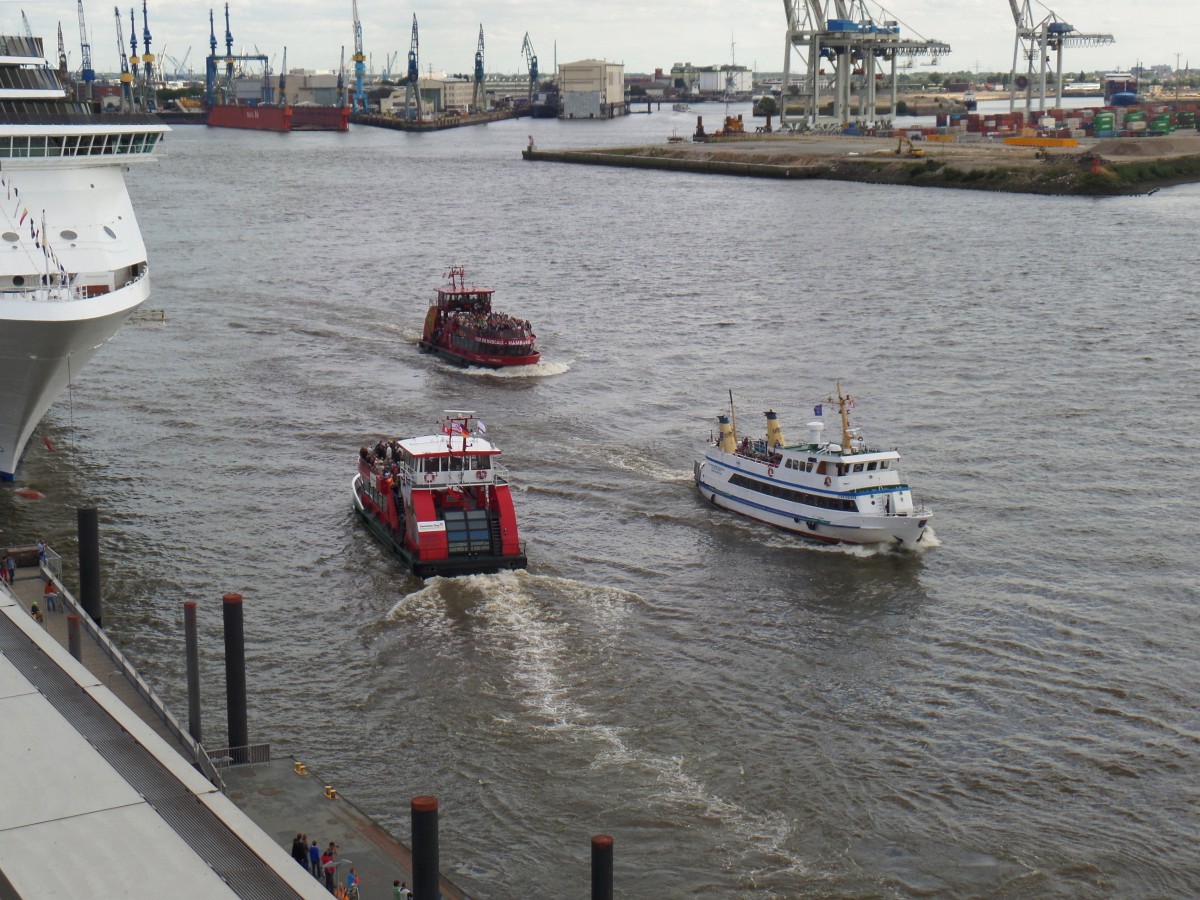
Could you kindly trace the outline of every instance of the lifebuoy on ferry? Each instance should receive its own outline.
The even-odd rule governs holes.
[[[832,480],[830,476],[826,476],[824,480],[824,482],[825,486],[829,486],[832,484]]]
[[[775,469],[776,468],[770,467],[768,467],[767,471],[768,477],[773,477]]]
[[[425,483],[431,483],[437,478],[437,474],[433,472],[427,472],[424,477]]]
[[[476,475],[477,479],[482,480],[486,479],[487,475],[486,470],[477,470]]]

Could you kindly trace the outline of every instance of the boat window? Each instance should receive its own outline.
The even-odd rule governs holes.
[[[879,462],[879,467],[882,471],[884,469],[888,469],[890,461],[888,460],[883,460]]]
[[[858,473],[862,472],[864,469],[864,463],[857,463],[859,464],[854,464],[853,468],[853,472]]]
[[[857,504],[853,499],[789,489],[774,482],[761,481],[735,472],[730,478],[731,484],[787,501],[817,508],[845,511],[857,511]]]
[[[455,455],[450,457],[449,458],[449,471],[463,471],[463,457],[459,455]]]
[[[486,455],[483,455],[476,458],[476,469],[485,470],[490,468],[490,457]]]
[[[867,464],[867,471],[875,471],[877,467],[877,462],[872,461]]]

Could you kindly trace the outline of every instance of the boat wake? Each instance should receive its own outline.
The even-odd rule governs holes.
[[[593,679],[589,677],[578,644],[578,618],[587,618],[586,652],[628,652],[627,626],[635,608],[646,601],[635,593],[559,577],[534,575],[521,571],[452,579],[430,579],[421,589],[401,599],[385,617],[392,622],[444,605],[453,597],[459,604],[470,594],[472,614],[487,624],[485,641],[496,656],[504,660],[509,674],[505,691],[527,710],[526,725],[562,740],[591,757],[591,772],[632,786],[664,819],[688,828],[697,816],[722,824],[727,834],[711,851],[726,856],[724,864],[735,868],[748,856],[759,862],[766,853],[772,873],[804,870],[803,861],[787,848],[800,823],[781,812],[755,812],[714,791],[689,770],[686,757],[659,755],[631,743],[614,705],[591,709],[583,697],[595,695]]]
[[[570,371],[570,364],[563,362],[543,360],[531,365],[512,366],[501,369],[474,366],[463,368],[449,364],[444,365],[446,369],[469,375],[500,379],[533,378],[549,377],[563,374]]]

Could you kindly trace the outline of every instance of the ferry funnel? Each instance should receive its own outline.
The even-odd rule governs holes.
[[[811,444],[818,445],[821,443],[822,434],[825,426],[823,422],[819,421],[813,421],[806,424],[809,430],[809,441]]]
[[[736,444],[729,415],[718,415],[720,437],[718,443],[719,449],[727,453],[734,453],[736,450]]]
[[[769,410],[764,413],[767,421],[767,446],[769,450],[786,445],[782,434],[777,415],[773,410]]]

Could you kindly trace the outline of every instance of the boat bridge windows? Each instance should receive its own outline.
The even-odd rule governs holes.
[[[45,135],[0,137],[0,158],[30,158],[144,154],[153,152],[159,137],[158,133],[133,132],[116,134]]]
[[[851,512],[856,512],[858,508],[854,500],[826,495],[806,492],[784,487],[776,483],[765,482],[736,473],[730,476],[730,484],[784,500],[818,508]]]
[[[418,471],[435,473],[444,472],[486,470],[491,468],[491,455],[453,454],[451,455],[424,457],[419,460]]]

